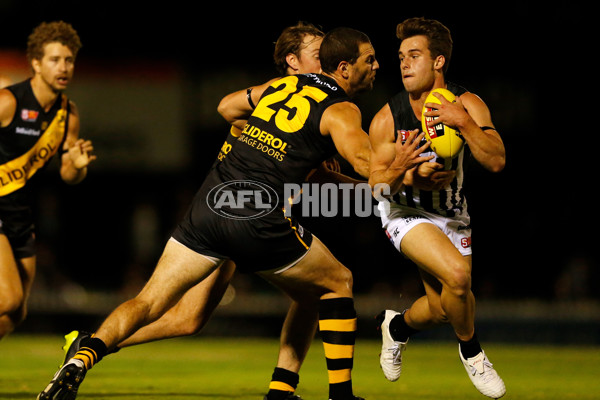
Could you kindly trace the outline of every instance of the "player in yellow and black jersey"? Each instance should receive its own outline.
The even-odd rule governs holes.
[[[275,196],[284,193],[284,183],[301,183],[309,171],[329,156],[334,147],[364,178],[368,176],[370,146],[367,134],[362,130],[360,109],[348,99],[372,87],[378,65],[373,48],[366,34],[347,28],[338,28],[325,35],[319,51],[323,75],[311,75],[275,82],[261,97],[252,116],[245,121],[229,121],[243,131],[246,124],[262,129],[255,147],[244,141],[237,141],[224,161],[215,165],[199,190],[187,214],[167,243],[157,266],[147,284],[136,297],[122,304],[111,313],[83,348],[60,369],[38,398],[47,399],[64,390],[76,392],[87,371],[114,347],[138,328],[160,318],[187,290],[203,280],[228,259],[232,259],[241,271],[254,272],[281,289],[294,300],[310,305],[319,311],[319,326],[327,361],[330,400],[352,400],[356,398],[353,393],[351,376],[356,330],[356,317],[352,293],[352,274],[328,250],[323,243],[285,217],[280,207],[284,201]],[[408,169],[420,161],[415,140],[397,148]],[[238,151],[253,160],[243,160],[232,157]],[[282,162],[269,151],[284,151]],[[269,149],[258,148],[259,142]],[[251,132],[244,137],[251,139]]]
[[[26,317],[26,304],[35,274],[34,224],[32,206],[33,201],[32,186],[42,170],[56,153],[61,154],[60,174],[65,183],[76,184],[85,178],[88,164],[96,157],[90,154],[93,149],[91,143],[78,138],[79,119],[76,107],[63,93],[73,74],[75,57],[81,45],[77,34],[71,26],[63,22],[52,22],[39,25],[29,37],[27,52],[33,72],[32,78],[0,90],[0,338],[11,332]]]
[[[208,277],[187,291],[180,301],[158,320],[141,328],[118,345],[117,349],[164,339],[197,334],[202,329],[221,300],[234,274],[236,264],[231,260],[227,260]],[[299,381],[299,370],[313,340],[318,320],[317,312],[310,307],[292,300],[282,329],[280,350],[277,365],[273,372],[265,400],[296,400],[300,398],[294,394]],[[318,27],[306,22],[299,22],[294,25],[285,28],[276,41],[273,56],[277,71],[283,76],[320,72],[319,50],[324,34]],[[241,110],[241,115],[252,112],[260,96],[271,82],[236,91],[225,96],[220,102],[219,111]],[[64,336],[67,342],[64,347],[67,361],[89,340],[90,332],[74,331]],[[342,175],[328,166],[320,167],[311,174],[311,179],[330,180],[349,182],[349,178]],[[221,162],[231,150],[231,144],[241,135],[241,130],[232,127],[223,144],[215,162]]]

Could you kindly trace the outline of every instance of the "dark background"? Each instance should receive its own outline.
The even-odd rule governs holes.
[[[26,2],[0,0],[0,49],[23,51],[31,29],[40,22],[61,19],[74,24],[84,44],[77,61],[75,88],[80,71],[101,70],[105,77],[135,59],[143,66],[176,65],[185,82],[185,129],[191,141],[183,165],[163,170],[158,166],[120,171],[92,166],[87,180],[74,188],[61,184],[55,174],[48,174],[40,196],[39,242],[42,248],[39,259],[40,285],[64,285],[66,281],[90,290],[121,290],[149,275],[167,238],[218,151],[228,129],[224,122],[206,124],[197,116],[215,113],[219,98],[232,91],[275,77],[272,59],[273,44],[283,28],[304,19],[326,30],[345,25],[369,34],[381,66],[373,91],[356,100],[363,112],[365,130],[376,111],[401,87],[394,26],[405,18],[416,16],[438,19],[452,30],[454,47],[448,78],[484,98],[507,148],[507,168],[495,176],[472,164],[469,173],[469,204],[472,215],[474,260],[473,287],[477,297],[492,299],[534,299],[553,300],[598,299],[597,207],[593,117],[581,112],[594,107],[595,98],[582,95],[592,88],[593,56],[598,48],[587,17],[589,9],[574,3],[539,7],[524,1],[461,3],[359,3],[338,8],[321,4],[289,5],[245,2],[240,5],[170,1],[157,3],[101,2]],[[379,228],[378,218],[321,218],[304,221],[305,226],[319,235],[339,259],[354,271],[357,294],[374,294],[401,291],[409,295],[419,290],[415,269],[398,255]],[[136,253],[136,231],[131,224],[131,214],[148,205],[158,220],[158,234],[141,245],[147,250]],[[231,74],[232,83],[212,89],[212,95],[201,100],[191,92],[222,71]],[[80,136],[93,138],[99,158],[107,151],[100,132],[82,131]]]

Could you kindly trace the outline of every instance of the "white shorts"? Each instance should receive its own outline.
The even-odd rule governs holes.
[[[472,255],[471,242],[471,236],[470,217],[466,214],[460,215],[450,218],[409,207],[401,206],[394,203],[384,203],[380,202],[378,207],[381,217],[383,227],[388,237],[396,249],[401,253],[401,242],[404,236],[414,227],[422,223],[429,223],[438,227],[450,240],[463,256]]]

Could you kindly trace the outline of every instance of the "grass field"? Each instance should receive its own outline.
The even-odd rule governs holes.
[[[197,337],[158,342],[130,348],[108,357],[90,371],[80,389],[78,399],[110,400],[163,399],[175,400],[204,399],[216,400],[237,399],[262,399],[275,363],[279,343],[274,339],[224,339]],[[485,349],[506,383],[508,392],[504,399],[526,400],[531,399],[572,399],[583,400],[600,399],[600,349],[596,347],[574,347],[486,344]],[[371,400],[404,399],[427,400],[432,399],[487,399],[472,386],[459,360],[455,343],[435,343],[415,340],[410,344],[404,359],[405,365],[401,379],[393,384],[383,377],[378,364],[379,341],[358,340],[353,378],[356,394]],[[0,342],[0,399],[34,399],[39,391],[47,384],[62,359],[62,338],[58,336],[32,336],[15,334]],[[327,400],[327,379],[321,343],[316,340],[301,371],[300,384],[297,393],[307,400]]]

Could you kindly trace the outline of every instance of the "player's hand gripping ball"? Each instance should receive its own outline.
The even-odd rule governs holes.
[[[436,117],[427,117],[423,114],[433,109],[425,106],[424,105],[421,116],[422,128],[426,138],[431,143],[430,148],[439,156],[443,158],[453,158],[460,152],[464,145],[464,140],[459,131],[447,126],[442,123],[435,123]],[[438,88],[431,91],[427,97],[424,103],[434,103],[441,104],[441,101],[432,93],[438,93],[443,95],[449,102],[455,102],[456,98],[454,94],[448,90],[443,88]]]

